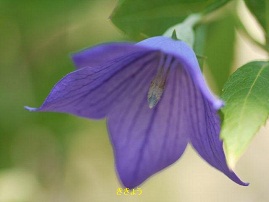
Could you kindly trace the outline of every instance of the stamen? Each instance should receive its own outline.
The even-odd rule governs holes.
[[[149,108],[152,108],[156,106],[160,99],[163,93],[165,85],[165,78],[160,77],[162,76],[157,75],[152,81],[148,92],[148,100]]]
[[[157,73],[156,75],[151,82],[151,84],[149,88],[147,99],[148,100],[149,108],[151,109],[157,105],[161,98],[164,91],[165,86],[167,77],[172,63],[172,57],[167,57],[166,59],[165,55],[163,58],[162,56],[160,63],[158,67]]]

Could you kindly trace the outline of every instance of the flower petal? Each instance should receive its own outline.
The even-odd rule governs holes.
[[[29,110],[42,111],[52,111],[70,113],[79,116],[98,119],[100,118],[104,118],[111,109],[113,109],[113,106],[126,97],[138,82],[137,77],[143,76],[147,70],[147,68],[152,68],[158,65],[158,57],[156,58],[159,52],[140,51],[140,52],[127,56],[124,59],[120,58],[114,60],[101,66],[95,67],[87,67],[79,69],[76,71],[69,74],[56,84],[43,104],[40,108]]]
[[[141,51],[145,51],[145,47],[142,48],[134,45],[133,43],[126,43],[123,42],[119,43],[110,43],[98,45],[89,49],[86,49],[72,55],[72,58],[75,65],[79,70],[79,68],[90,67],[96,67],[102,65],[115,59],[116,59],[130,55],[134,54]]]
[[[238,184],[243,185],[249,185],[243,182],[228,168],[225,157],[222,145],[222,141],[219,139],[220,125],[217,109],[223,106],[223,102],[214,96],[206,84],[201,72],[194,52],[188,45],[181,41],[176,41],[172,39],[164,37],[155,37],[142,41],[136,45],[160,50],[177,58],[189,75],[188,80],[189,91],[186,92],[187,99],[189,100],[186,108],[190,110],[190,111],[186,117],[191,117],[189,129],[193,130],[189,133],[191,139],[191,143],[198,152],[207,162],[221,171]],[[194,85],[192,81],[196,81]]]
[[[184,99],[185,93],[182,89],[182,78],[184,75],[181,68],[171,68],[163,95],[160,101],[154,108],[150,109],[147,100],[147,95],[152,77],[144,75],[141,79],[133,93],[136,97],[129,96],[120,103],[108,116],[108,127],[110,134],[112,145],[113,145],[117,171],[122,183],[125,187],[132,188],[137,186],[143,182],[152,175],[168,166],[177,160],[181,156],[184,151],[188,141],[186,133],[188,124],[186,117],[187,110],[184,107]]]
[[[148,48],[160,50],[166,53],[174,56],[186,67],[188,67],[186,69],[194,80],[195,80],[197,85],[200,89],[203,94],[206,98],[212,104],[215,109],[220,109],[223,105],[223,101],[217,98],[212,94],[205,81],[203,77],[195,54],[193,51],[185,42],[171,39],[171,38],[160,36],[156,36],[158,37],[153,37],[137,43],[137,46],[140,46]]]
[[[191,127],[192,131],[190,134],[190,139],[191,143],[200,155],[203,158],[211,165],[216,168],[222,172],[235,182],[241,185],[247,186],[249,184],[243,182],[238,178],[234,172],[229,169],[226,160],[223,148],[223,142],[219,139],[220,129],[220,122],[219,117],[217,111],[202,93],[201,93],[199,88],[195,85],[191,79],[188,80],[189,86],[189,92],[188,96],[189,104],[189,114],[191,121],[190,129]]]

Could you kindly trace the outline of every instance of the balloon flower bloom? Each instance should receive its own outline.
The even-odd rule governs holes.
[[[212,94],[207,85],[200,70],[195,53],[186,43],[166,37],[160,36],[146,39],[138,43],[112,43],[102,44],[82,51],[73,55],[73,60],[77,70],[68,74],[55,85],[41,107],[37,108],[25,107],[31,111],[47,111],[67,113],[91,119],[101,119],[106,118],[110,138],[114,152],[116,169],[121,182],[125,187],[133,188],[139,185],[152,175],[173,163],[181,157],[189,142],[203,159],[238,184],[245,185],[227,165],[223,148],[223,142],[219,139],[220,129],[220,121],[217,111],[223,106],[223,102]]]

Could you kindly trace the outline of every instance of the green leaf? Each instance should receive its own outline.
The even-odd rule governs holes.
[[[224,119],[220,137],[223,139],[227,158],[228,165],[232,168],[234,167],[237,161],[246,149],[252,139],[261,126],[265,123],[268,118],[269,112],[269,62],[255,61],[247,64],[238,69],[235,73],[233,73],[225,85],[222,97],[226,104],[222,111],[224,115]]]
[[[268,16],[269,8],[269,1],[267,0],[245,0],[245,2],[247,6],[251,12],[256,18],[257,20],[260,24],[264,30],[267,43],[269,43],[269,14]]]
[[[207,59],[205,55],[205,47],[207,43],[206,39],[207,31],[207,27],[209,27],[205,24],[200,24],[200,25],[195,27],[195,37],[194,44],[193,48],[196,54],[201,70],[203,71],[203,67],[206,60]]]
[[[138,39],[145,35],[148,36],[153,36],[160,35],[166,30],[170,27],[181,22],[189,15],[194,13],[203,12],[209,12],[214,10],[218,8],[228,2],[230,0],[165,0],[167,1],[159,0],[121,0],[113,12],[111,18],[113,23],[123,31],[127,34],[134,38]]]
[[[234,44],[235,46],[235,24],[232,15],[228,15],[217,21],[210,24],[207,27],[205,51],[203,54],[207,57],[206,63],[214,79],[217,88],[216,90],[220,93],[223,88],[224,84],[227,80],[230,74],[233,63],[235,49]]]

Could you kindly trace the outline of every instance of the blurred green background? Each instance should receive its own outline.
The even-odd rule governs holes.
[[[242,179],[251,183],[250,187],[240,187],[202,161],[190,146],[180,161],[152,178],[141,186],[143,191],[142,196],[116,196],[116,190],[121,186],[118,182],[114,168],[113,152],[109,142],[104,121],[96,121],[84,119],[65,114],[49,113],[30,113],[22,107],[26,105],[36,107],[40,106],[54,84],[66,74],[75,68],[70,59],[70,54],[84,48],[103,42],[125,40],[124,36],[109,20],[109,16],[116,4],[116,0],[80,0],[76,1],[66,0],[51,1],[31,0],[0,0],[0,202],[75,202],[123,201],[188,201],[245,201],[269,201],[269,174],[268,146],[269,138],[263,133],[269,129],[263,128],[237,167],[237,172]],[[245,43],[245,39],[237,36],[239,45],[235,50],[239,59],[229,65],[239,66],[254,58],[263,57],[261,53],[251,46]],[[214,47],[226,47],[225,38],[220,37],[221,43],[211,41],[216,39],[214,32],[219,33],[223,27],[214,25],[209,29],[214,31],[210,36],[208,44]],[[217,74],[214,70],[210,72],[210,64],[216,65],[220,58],[216,57],[215,61],[209,60],[207,75]],[[213,86],[223,85],[224,80],[210,81]],[[224,17],[223,26],[229,24]],[[234,40],[234,35],[228,39]],[[216,87],[218,93],[220,87]]]

